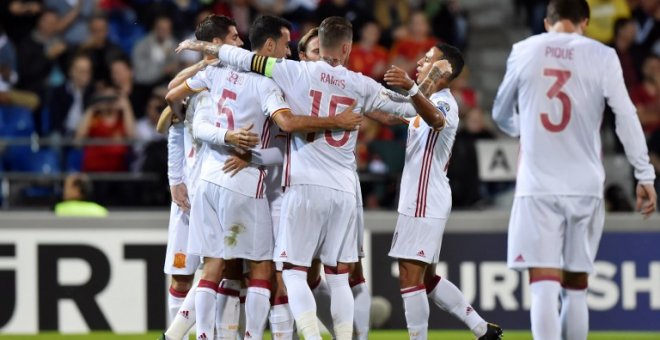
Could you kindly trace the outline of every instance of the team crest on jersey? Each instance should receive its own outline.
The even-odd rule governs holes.
[[[237,72],[231,71],[228,76],[226,80],[231,83],[235,84],[236,85],[242,85],[243,81],[243,77],[240,76]]]
[[[174,254],[173,267],[176,268],[185,268],[186,264],[186,254],[184,253],[179,252]]]
[[[450,110],[450,106],[448,103],[441,101],[440,100],[437,104],[437,108],[446,116]]]

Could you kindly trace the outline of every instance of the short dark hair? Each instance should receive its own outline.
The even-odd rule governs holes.
[[[334,16],[326,18],[322,21],[319,27],[319,38],[320,46],[327,48],[335,48],[348,41],[352,41],[353,35],[352,24],[346,19],[342,17]]]
[[[278,16],[264,15],[255,19],[250,28],[249,33],[249,39],[252,50],[261,49],[269,38],[275,40],[282,38],[282,28],[287,28],[290,32],[292,29],[292,24],[287,20]]]
[[[464,66],[464,59],[462,54],[459,49],[451,45],[444,43],[440,43],[435,46],[442,52],[443,56],[440,58],[447,60],[450,64],[452,68],[452,73],[450,77],[450,81],[453,80],[459,76]]]
[[[213,38],[218,38],[224,40],[229,33],[229,28],[232,26],[236,26],[236,22],[232,19],[223,15],[219,15],[211,14],[201,21],[196,28],[195,33],[196,39],[201,41],[212,42]]]
[[[81,173],[73,175],[74,177],[72,184],[78,189],[81,196],[81,200],[85,201],[86,200],[91,200],[93,192],[93,187],[92,183],[87,175]]]
[[[319,33],[319,27],[315,27],[311,29],[299,40],[297,48],[298,47],[299,52],[305,53],[308,44],[314,37],[318,37]]]
[[[590,17],[590,11],[589,6],[586,0],[552,0],[548,3],[546,19],[552,24],[561,20],[570,20],[572,23],[577,24]]]

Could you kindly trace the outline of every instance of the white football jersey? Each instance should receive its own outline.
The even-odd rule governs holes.
[[[351,71],[342,66],[334,67],[325,62],[300,62],[289,60],[278,59],[269,66],[272,71],[267,73],[283,90],[294,114],[324,117],[333,116],[340,113],[356,100],[355,112],[383,111],[403,116],[413,117],[417,114],[407,98],[390,91],[372,79]],[[355,176],[356,164],[354,151],[356,147],[357,131],[326,131],[317,133],[291,133],[287,143],[287,152],[285,156],[283,185],[287,186],[303,184],[323,186],[355,194],[356,189]],[[220,59],[227,64],[237,66],[244,70],[250,70],[254,54],[242,49],[223,44],[219,54]],[[269,61],[276,60],[270,57]]]
[[[207,97],[211,98],[207,90],[190,96],[187,103],[186,116],[185,114],[183,138],[186,163],[185,172],[186,184],[189,194],[193,193],[201,173],[203,155],[207,147],[199,141],[194,140],[193,135],[192,126],[195,113],[198,109],[202,100],[201,98]]]
[[[266,197],[268,200],[271,207],[274,207],[273,203],[281,199],[283,194],[282,181],[283,168],[282,164],[269,166],[267,167],[266,184]],[[276,123],[272,123],[270,127],[270,139],[269,148],[277,147],[284,152],[286,145],[288,134],[282,131]],[[279,204],[275,204],[275,208],[279,208]]]
[[[520,149],[516,196],[541,195],[581,195],[602,197],[605,176],[601,158],[600,130],[606,99],[616,116],[616,132],[623,144],[628,159],[635,169],[635,177],[641,182],[652,183],[655,177],[653,168],[650,164],[646,145],[635,107],[629,97],[624,84],[620,63],[615,50],[594,40],[575,33],[545,33],[528,38],[514,45],[507,63],[507,71],[494,103],[493,118],[502,130],[513,136],[520,135]],[[513,114],[517,103],[519,115]]]
[[[196,91],[203,88],[209,88],[212,94],[211,99],[207,104],[208,109],[196,114],[194,128],[196,138],[206,141],[209,145],[207,156],[202,165],[201,174],[201,179],[251,197],[263,198],[265,193],[265,183],[266,171],[261,167],[252,164],[232,177],[222,171],[225,162],[231,154],[231,147],[214,143],[214,134],[205,135],[204,131],[213,131],[213,128],[221,127],[230,130],[253,125],[252,131],[258,134],[260,142],[255,148],[266,148],[270,139],[270,115],[274,115],[280,110],[289,109],[280,90],[272,80],[254,73],[242,72],[226,67],[207,67],[207,68],[188,80],[187,85],[192,89]]]
[[[409,122],[408,135],[405,158],[405,164],[402,176],[398,212],[404,215],[415,217],[448,218],[451,209],[452,201],[451,190],[446,173],[459,122],[458,106],[449,89],[444,89],[435,93],[429,98],[445,116],[445,127],[441,130],[435,130],[426,123],[419,115]]]

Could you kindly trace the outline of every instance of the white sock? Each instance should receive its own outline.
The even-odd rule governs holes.
[[[461,291],[452,283],[446,279],[442,279],[438,276],[435,276],[432,285],[426,288],[430,291],[428,294],[429,299],[435,303],[440,308],[448,312],[466,324],[466,325],[474,334],[477,338],[485,335],[487,328],[487,324],[466,300]]]
[[[282,340],[289,340],[293,339],[294,320],[289,307],[287,296],[282,296],[275,299],[274,304],[271,308],[270,311],[269,321],[273,339]]]
[[[330,290],[326,281],[321,276],[316,285],[312,288],[312,292],[317,306],[317,317],[330,333],[332,338],[335,339],[334,327],[334,323],[332,319],[331,309]]]
[[[562,339],[567,340],[586,340],[587,338],[589,327],[589,315],[587,303],[587,289],[562,289],[562,303],[560,316],[562,333]]]
[[[531,295],[531,307],[530,312],[532,335],[535,340],[555,340],[560,339],[560,333],[559,304],[558,300],[561,287],[559,281],[551,280],[543,280],[530,283]]]
[[[245,288],[241,288],[240,291],[240,302],[239,321],[238,334],[237,338],[239,339],[243,339],[245,334],[246,326],[245,302],[246,302],[247,289]]]
[[[216,297],[216,310],[215,317],[216,339],[230,339],[234,340],[237,336],[240,310],[240,304],[239,293],[241,285],[239,280],[233,280],[224,279],[220,283]]]
[[[361,281],[351,283],[351,289],[353,294],[354,300],[354,339],[360,340],[364,340],[368,339],[370,315],[371,303],[371,297],[370,292],[366,283],[364,280],[359,280]]]
[[[245,307],[246,323],[246,329],[245,338],[254,339],[262,339],[270,309],[270,304],[271,286],[270,281],[267,280],[251,279],[247,291]]]
[[[298,327],[303,336],[307,340],[318,340],[322,339],[319,330],[316,317],[316,306],[313,295],[307,283],[306,279],[307,273],[303,271],[292,269],[283,270],[282,275],[289,297],[289,305]]]
[[[196,289],[191,289],[184,300],[179,310],[165,333],[167,339],[183,339],[185,336],[195,324],[196,320],[195,300],[196,294]]]
[[[167,321],[169,325],[174,319],[176,315],[183,303],[188,292],[189,291],[181,292],[176,290],[172,287],[170,287],[168,295],[167,303],[168,309],[168,317]]]
[[[337,340],[352,339],[353,331],[354,307],[354,301],[353,296],[348,279],[348,273],[335,274],[326,272],[326,278],[331,294],[331,309],[334,325],[335,335]]]
[[[403,299],[406,321],[410,340],[427,340],[428,324],[430,310],[424,284],[419,286],[401,289],[401,294]]]
[[[197,339],[202,340],[209,340],[214,338],[215,315],[216,305],[216,296],[217,284],[211,281],[204,280],[200,280],[196,289],[195,304],[197,323],[196,325]]]

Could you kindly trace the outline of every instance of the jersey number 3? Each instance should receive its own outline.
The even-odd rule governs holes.
[[[337,105],[344,105],[348,106],[352,104],[354,100],[352,98],[334,95],[331,96],[328,114],[331,117],[337,115]],[[331,130],[325,130],[325,136],[326,142],[331,146],[336,147],[340,147],[346,144],[350,138],[350,131],[344,131],[342,136],[339,140],[335,139]],[[317,117],[319,116],[320,106],[323,93],[315,90],[310,90],[310,95],[313,101],[311,115]],[[316,133],[307,133],[307,142],[313,142],[316,137]]]
[[[571,72],[566,70],[552,69],[544,69],[544,76],[549,77],[554,77],[557,79],[547,92],[546,94],[549,99],[558,99],[562,105],[562,112],[561,121],[557,124],[555,124],[550,121],[548,113],[541,113],[541,122],[545,129],[551,132],[560,132],[566,128],[569,122],[571,114],[571,103],[570,99],[566,93],[561,90],[571,76]]]

